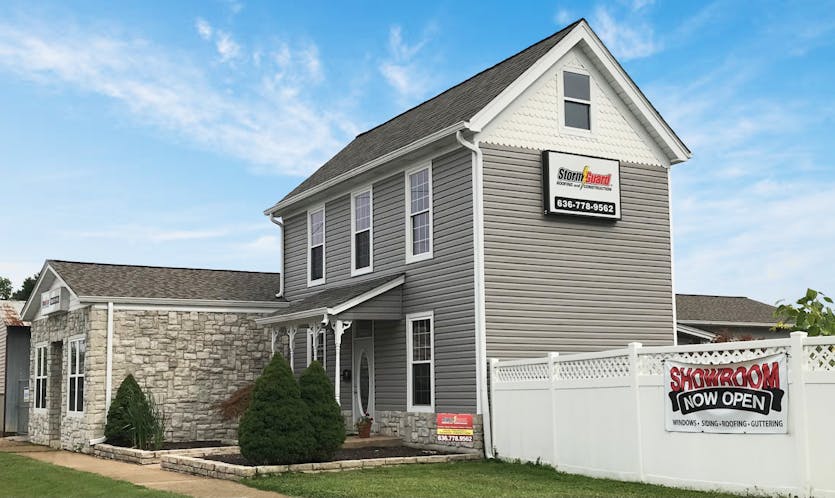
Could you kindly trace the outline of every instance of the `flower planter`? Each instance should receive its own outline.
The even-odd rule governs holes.
[[[361,438],[370,438],[371,430],[371,424],[366,424],[368,425],[359,425],[357,426],[358,432],[358,437]]]

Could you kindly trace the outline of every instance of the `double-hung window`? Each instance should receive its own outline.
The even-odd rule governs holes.
[[[568,128],[591,131],[591,109],[590,78],[588,74],[566,70],[563,73],[564,126]]]
[[[35,394],[34,407],[37,409],[45,409],[46,407],[47,370],[47,345],[36,347],[35,370]]]
[[[406,318],[407,334],[407,354],[408,358],[407,373],[407,410],[413,412],[434,412],[434,341],[433,312],[409,314]]]
[[[406,262],[409,263],[431,258],[433,249],[432,190],[432,184],[431,165],[427,165],[406,172],[406,209],[407,213],[406,234]]]
[[[325,283],[325,209],[323,205],[318,208],[308,211],[308,286],[319,285]]]
[[[352,262],[351,271],[352,276],[361,275],[373,271],[373,207],[372,188],[364,189],[351,194],[351,226],[352,230],[351,251],[351,258]]]
[[[84,369],[86,348],[86,344],[83,338],[69,340],[69,347],[68,370],[69,374],[68,379],[68,412],[84,412]]]

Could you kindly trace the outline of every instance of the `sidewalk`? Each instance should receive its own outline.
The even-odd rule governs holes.
[[[182,494],[200,498],[218,497],[227,498],[287,498],[280,494],[254,489],[235,482],[177,473],[162,470],[159,465],[139,465],[102,459],[78,453],[55,450],[46,447],[0,439],[0,452],[14,453],[45,462],[82,471],[99,474],[114,479],[126,481],[149,488]]]

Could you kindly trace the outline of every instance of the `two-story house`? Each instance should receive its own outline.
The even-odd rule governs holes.
[[[481,422],[488,429],[487,358],[522,358],[553,351],[574,352],[620,347],[634,340],[651,346],[675,342],[675,314],[672,273],[669,166],[688,160],[690,152],[587,24],[582,20],[359,136],[264,213],[281,226],[283,257],[282,292],[290,306],[256,322],[289,337],[289,355],[296,373],[316,358],[325,364],[346,417],[356,420],[363,412],[375,417],[375,431],[418,443],[441,443],[434,431],[437,412],[473,414],[477,425],[474,446],[489,449],[489,429],[481,440]]]

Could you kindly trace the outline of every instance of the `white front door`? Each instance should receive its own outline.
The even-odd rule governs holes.
[[[352,392],[354,421],[358,420],[360,416],[367,413],[374,417],[374,368],[373,335],[372,337],[356,338],[353,339]]]

